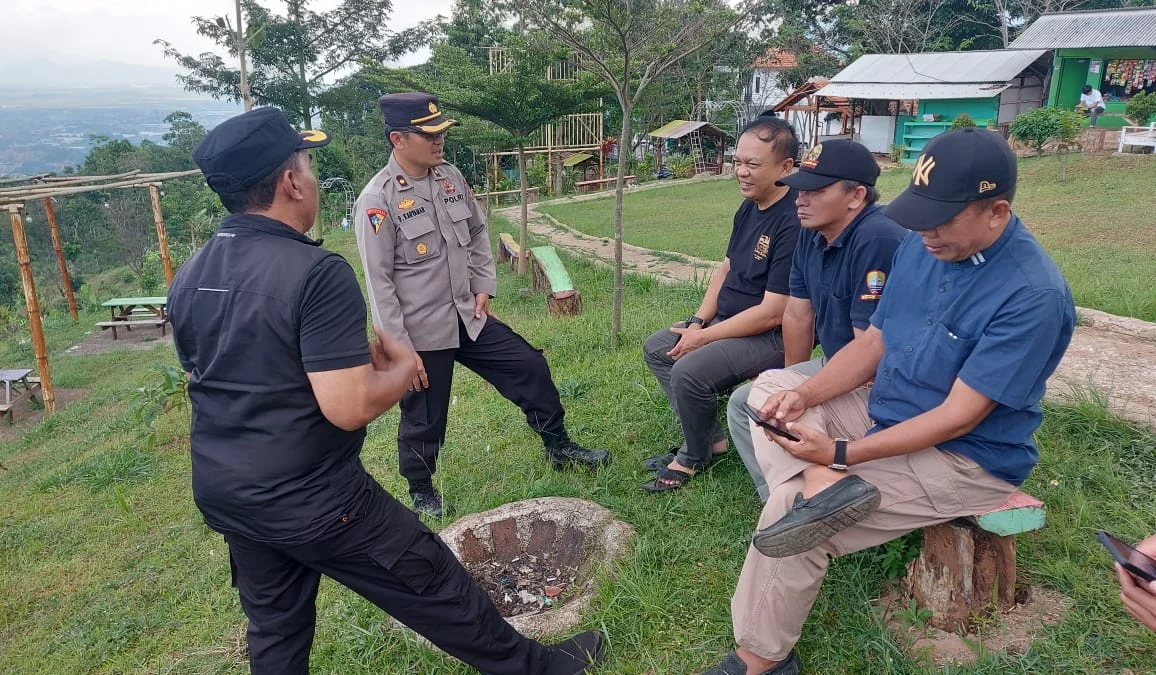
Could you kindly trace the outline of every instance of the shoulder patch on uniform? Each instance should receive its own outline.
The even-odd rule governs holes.
[[[866,278],[866,285],[870,294],[876,297],[880,296],[883,291],[885,283],[886,275],[882,270],[872,270],[867,273]]]
[[[387,212],[385,210],[377,208],[370,208],[366,212],[368,219],[373,228],[375,235],[379,233],[382,224],[387,216]]]

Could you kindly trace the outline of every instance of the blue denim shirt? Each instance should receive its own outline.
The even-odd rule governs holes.
[[[1075,305],[1070,291],[1057,266],[1014,214],[1004,233],[987,249],[960,262],[941,262],[926,251],[918,234],[909,234],[896,253],[886,292],[870,322],[882,331],[885,349],[870,398],[869,413],[876,425],[872,432],[903,422],[942,404],[957,377],[998,405],[972,432],[939,444],[939,448],[971,458],[992,475],[1019,486],[1038,460],[1032,435],[1043,419],[1040,406],[1048,377],[1053,373],[1070,341],[1075,325]]]

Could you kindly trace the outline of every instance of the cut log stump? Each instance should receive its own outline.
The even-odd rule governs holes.
[[[535,247],[530,250],[533,263],[533,288],[537,291],[547,291],[547,306],[550,316],[557,318],[562,316],[579,314],[581,310],[581,298],[555,249],[548,246]]]
[[[1000,507],[989,513],[925,528],[920,556],[909,564],[905,587],[918,606],[931,612],[930,626],[946,631],[965,632],[974,620],[1014,606],[1016,595],[1016,534],[1041,528],[1044,523],[1044,507],[1041,501],[1022,492],[1016,492]]]

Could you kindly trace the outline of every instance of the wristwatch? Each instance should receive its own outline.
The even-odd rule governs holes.
[[[685,320],[687,327],[693,324],[697,324],[701,327],[705,326],[704,320],[696,315],[692,315]]]
[[[847,464],[847,449],[848,439],[842,438],[836,438],[835,442],[834,461],[828,467],[838,471],[846,472],[849,468]]]

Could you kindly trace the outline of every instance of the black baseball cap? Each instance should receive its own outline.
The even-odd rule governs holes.
[[[385,95],[379,98],[378,104],[383,114],[387,130],[403,130],[409,128],[432,134],[438,134],[455,125],[459,125],[459,121],[447,118],[443,115],[437,97],[423,92],[405,92]]]
[[[803,191],[819,190],[838,181],[845,180],[855,181],[873,187],[880,173],[879,166],[871,152],[860,143],[844,139],[837,139],[814,145],[802,158],[798,171],[777,181],[777,185],[787,185]]]
[[[905,228],[917,231],[933,229],[949,221],[973,202],[1007,193],[1016,186],[1017,162],[1015,154],[1001,135],[986,129],[969,127],[940,134],[929,141],[918,158],[909,187],[886,207],[886,215]]]
[[[228,119],[215,127],[202,141],[193,153],[193,159],[201,170],[209,187],[219,194],[240,194],[277,169],[294,153],[301,150],[327,145],[331,139],[325,132],[317,130],[301,132],[294,128],[280,109],[272,107],[260,107]]]

